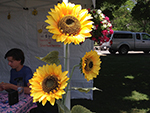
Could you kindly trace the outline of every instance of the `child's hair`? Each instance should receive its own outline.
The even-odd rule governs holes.
[[[4,58],[6,59],[8,57],[13,57],[13,59],[18,61],[21,60],[21,65],[25,64],[24,63],[24,59],[25,60],[24,54],[22,50],[17,48],[14,48],[10,50],[6,53]]]

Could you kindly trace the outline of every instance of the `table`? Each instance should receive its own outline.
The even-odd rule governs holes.
[[[26,94],[24,94],[24,98],[20,101],[17,103],[13,105],[9,105],[8,100],[8,93],[1,93],[0,91],[0,113],[27,113],[31,108],[36,107],[35,102],[33,105],[33,98],[30,96]]]

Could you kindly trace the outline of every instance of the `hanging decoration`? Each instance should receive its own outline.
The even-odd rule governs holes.
[[[10,13],[9,11],[7,18],[9,20],[11,17]]]
[[[36,9],[35,9],[32,11],[32,15],[36,16],[38,13]]]

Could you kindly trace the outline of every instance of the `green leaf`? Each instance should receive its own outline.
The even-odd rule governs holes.
[[[91,88],[86,88],[76,87],[72,87],[72,89],[77,90],[81,92],[83,92],[87,93],[91,90],[94,90],[103,91],[95,87]]]
[[[132,94],[133,95],[124,97],[124,99],[135,101],[148,100],[149,100],[149,99],[148,95],[141,93],[138,92],[134,90],[133,92],[132,90]]]
[[[59,52],[57,51],[53,51],[49,53],[44,57],[36,57],[36,58],[49,64],[51,64],[56,63],[54,64],[58,65],[60,64],[60,60],[58,58]]]
[[[93,113],[91,111],[84,107],[80,105],[77,105],[73,106],[73,107],[71,111],[71,113]]]
[[[71,111],[63,104],[61,100],[57,100],[56,102],[58,106],[59,113],[71,113]]]
[[[127,76],[125,76],[125,78],[130,79],[132,79],[133,81],[134,77],[135,76],[129,75]]]

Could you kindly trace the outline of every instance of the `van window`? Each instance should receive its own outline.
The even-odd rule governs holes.
[[[120,38],[124,38],[127,39],[125,38],[131,39],[132,38],[132,34],[127,33],[123,34],[125,33],[115,33],[113,36],[113,38],[117,38],[115,39]]]
[[[150,36],[146,34],[142,34],[143,41],[144,40],[150,40]]]
[[[140,40],[140,34],[136,34],[136,39]]]

